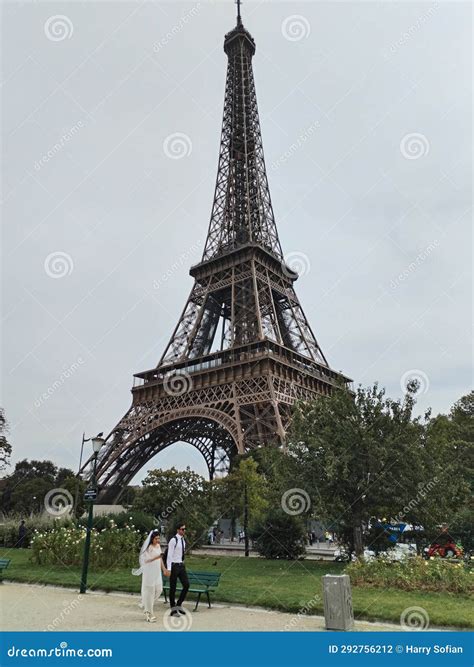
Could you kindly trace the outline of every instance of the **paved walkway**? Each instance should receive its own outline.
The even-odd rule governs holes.
[[[229,540],[225,540],[220,543],[216,543],[212,545],[205,545],[196,550],[196,553],[200,555],[223,556],[238,556],[243,555],[245,548],[244,543],[232,542]],[[316,543],[312,546],[307,545],[305,557],[308,560],[317,560],[334,561],[335,546],[331,546],[322,542]],[[260,557],[260,553],[250,548],[249,557]]]
[[[198,611],[193,614],[194,601],[184,604],[189,613],[177,620],[169,615],[169,607],[161,600],[155,607],[156,623],[145,623],[143,612],[138,608],[139,596],[131,594],[90,592],[82,596],[72,589],[5,582],[0,588],[0,623],[3,630],[70,631],[148,631],[179,630],[206,631],[318,631],[324,630],[324,618],[319,616],[301,616],[256,608],[217,603],[209,610],[205,603],[200,604]],[[355,631],[400,630],[400,625],[356,622]]]

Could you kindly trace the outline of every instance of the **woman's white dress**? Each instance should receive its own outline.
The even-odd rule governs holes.
[[[161,567],[161,558],[147,562],[151,559],[162,553],[160,546],[156,546],[150,545],[140,556],[140,569],[132,573],[142,574],[142,585],[141,589],[142,603],[145,611],[152,614],[154,602],[158,600],[163,590],[163,585]]]

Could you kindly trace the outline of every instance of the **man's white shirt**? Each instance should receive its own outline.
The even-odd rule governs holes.
[[[177,534],[169,540],[168,546],[167,563],[167,569],[171,570],[172,563],[183,563],[183,555],[185,547],[185,543],[184,538]]]

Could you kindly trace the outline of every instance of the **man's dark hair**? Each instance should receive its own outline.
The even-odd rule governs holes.
[[[181,528],[186,525],[185,522],[178,522],[176,525],[176,532]]]

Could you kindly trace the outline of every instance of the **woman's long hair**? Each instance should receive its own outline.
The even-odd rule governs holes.
[[[157,530],[156,530],[151,533],[150,538],[148,543],[147,548],[154,543],[153,542],[153,541],[155,538],[160,536],[160,532]]]

